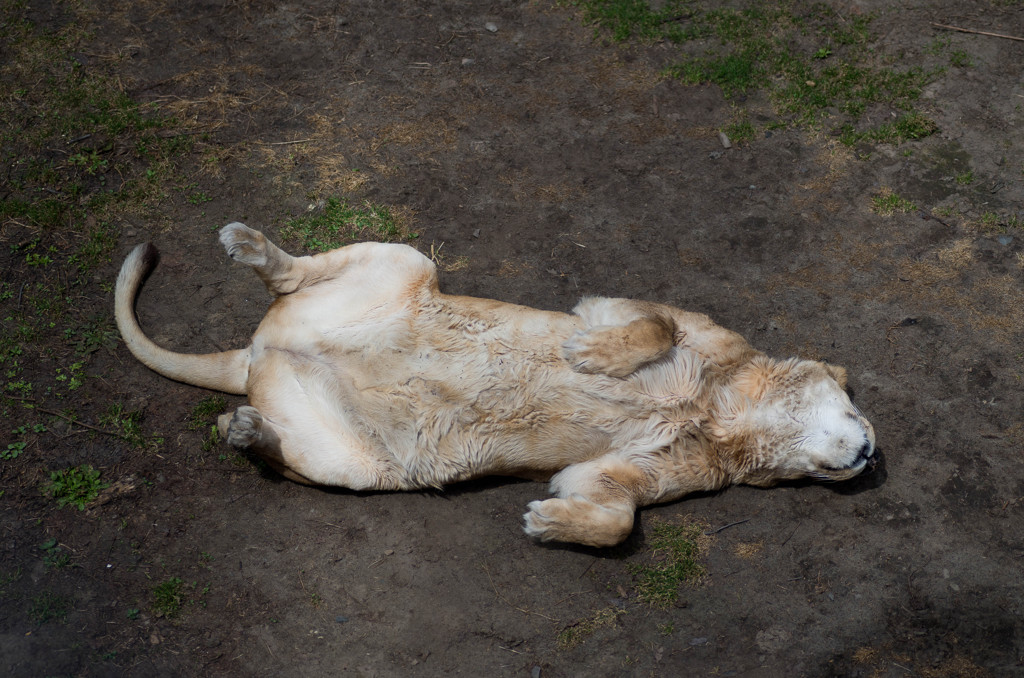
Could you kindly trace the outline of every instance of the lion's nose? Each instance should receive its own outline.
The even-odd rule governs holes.
[[[862,459],[866,461],[866,468],[869,470],[874,469],[877,463],[877,456],[874,455],[874,445],[868,440],[860,449],[858,455],[858,459]]]

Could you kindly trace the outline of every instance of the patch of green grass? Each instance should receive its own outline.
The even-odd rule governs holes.
[[[368,240],[383,242],[404,242],[414,239],[418,236],[409,230],[410,215],[389,207],[368,202],[355,207],[344,199],[332,197],[318,203],[305,215],[287,221],[281,230],[282,238],[299,241],[304,248],[317,251],[328,251],[352,242]]]
[[[177,577],[172,577],[155,586],[152,590],[153,601],[152,608],[155,614],[168,618],[176,616],[181,610],[184,603],[184,581]]]
[[[891,216],[898,213],[908,213],[917,210],[917,205],[911,201],[907,200],[888,190],[883,190],[882,193],[872,198],[872,211],[883,216]]]
[[[96,499],[102,489],[106,488],[107,484],[100,481],[101,473],[90,465],[82,465],[58,471],[51,472],[49,484],[44,488],[44,492],[56,500],[59,506],[71,505],[75,506],[80,510],[84,510],[85,505]]]
[[[556,640],[559,649],[565,650],[573,648],[583,642],[599,629],[614,624],[618,617],[627,612],[620,608],[609,607],[597,611],[589,617],[580,620],[563,628],[558,634]]]
[[[969,68],[974,66],[973,60],[967,52],[963,50],[954,50],[950,53],[949,58],[950,64],[955,67],[962,68]]]
[[[163,438],[145,435],[142,426],[142,412],[137,410],[129,411],[120,403],[112,403],[98,421],[101,425],[111,428],[116,435],[129,444],[140,449],[156,447],[163,443]]]
[[[190,430],[206,429],[206,434],[200,448],[205,452],[211,451],[217,447],[220,441],[220,435],[216,423],[211,423],[211,420],[215,421],[217,416],[223,413],[227,407],[227,402],[221,395],[211,395],[200,401],[190,412],[186,426]]]
[[[668,607],[678,599],[680,585],[696,585],[707,572],[698,561],[699,556],[705,551],[707,538],[703,534],[703,526],[695,523],[679,524],[657,522],[652,525],[650,544],[652,551],[651,562],[629,564],[628,569],[635,578],[638,597],[644,602],[655,607]]]
[[[955,177],[956,183],[962,186],[967,186],[972,184],[976,180],[972,169],[958,174]]]
[[[939,74],[915,68],[899,69],[872,49],[871,14],[840,14],[824,3],[790,2],[776,4],[747,1],[728,8],[709,1],[671,0],[658,4],[637,0],[575,0],[584,20],[595,25],[598,32],[619,43],[627,40],[662,41],[673,44],[675,64],[667,69],[668,74],[690,84],[710,83],[719,86],[727,99],[764,88],[781,124],[813,128],[833,121],[851,128],[843,137],[887,141],[914,139],[935,132],[935,124],[892,125],[883,134],[877,127],[859,128],[861,119],[870,106],[884,106],[902,111],[904,115],[924,116],[912,109],[924,85]]]
[[[72,326],[66,327],[63,333],[65,341],[74,347],[77,356],[86,357],[102,349],[109,351],[115,348],[119,340],[119,334],[115,326],[109,317],[101,315],[95,315],[87,320]]]
[[[71,602],[63,596],[50,592],[45,592],[31,599],[28,615],[30,620],[34,623],[40,625],[49,621],[55,621],[62,622],[66,621]]]
[[[741,144],[753,140],[756,135],[756,130],[752,123],[745,119],[742,119],[731,123],[725,126],[722,131],[726,134],[732,143]]]
[[[217,395],[211,395],[200,400],[193,408],[189,415],[187,426],[188,430],[198,430],[207,426],[211,419],[216,417],[224,412],[227,407],[227,401],[223,396]]]

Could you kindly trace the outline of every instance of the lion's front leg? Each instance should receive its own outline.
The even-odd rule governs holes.
[[[524,529],[527,534],[541,541],[555,541],[577,543],[600,547],[612,546],[623,541],[632,531],[638,499],[647,496],[651,481],[643,471],[633,464],[613,457],[605,457],[567,467],[552,479],[551,488],[559,497],[551,499],[531,502],[524,517]]]
[[[660,311],[656,305],[623,299],[590,298],[580,303],[574,311],[584,322],[587,328],[575,333],[562,345],[563,356],[576,371],[589,374],[600,373],[619,378],[626,377],[644,366],[665,356],[674,344],[675,324],[671,316]]]

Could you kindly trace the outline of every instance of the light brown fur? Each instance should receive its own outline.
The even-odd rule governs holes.
[[[231,257],[253,268],[276,298],[246,349],[202,356],[180,355],[155,346],[142,332],[133,313],[134,298],[155,257],[151,246],[139,246],[126,260],[116,286],[116,318],[128,348],[146,365],[172,379],[249,396],[249,405],[221,418],[221,431],[231,445],[252,451],[292,481],[362,489],[393,490],[433,487],[493,473],[551,480],[552,499],[531,503],[524,519],[527,533],[539,539],[609,546],[629,535],[637,507],[735,483],[765,485],[802,475],[838,481],[855,475],[873,462],[874,432],[843,391],[845,370],[812,361],[773,361],[750,347],[739,335],[713,324],[707,317],[658,304],[621,299],[585,298],[571,314],[553,313],[490,300],[445,295],[439,291],[433,263],[408,246],[363,243],[312,257],[293,258],[241,223],[222,228],[221,239]]]

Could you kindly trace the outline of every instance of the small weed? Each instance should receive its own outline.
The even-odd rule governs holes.
[[[57,500],[59,506],[71,505],[75,506],[80,510],[84,510],[85,505],[97,498],[99,491],[108,486],[100,481],[100,471],[94,469],[88,464],[59,471],[52,472],[50,476],[51,483],[44,488],[44,492]]]
[[[8,586],[19,580],[21,576],[21,568],[19,567],[12,572],[0,575],[0,600],[8,597]]]
[[[658,631],[661,635],[668,636],[673,634],[675,630],[674,622],[668,622],[658,626]]]
[[[962,68],[969,68],[974,66],[974,63],[970,56],[966,51],[960,50],[955,50],[950,53],[949,58],[950,64],[955,67]]]
[[[56,381],[66,385],[68,391],[74,391],[81,387],[84,383],[85,374],[83,374],[84,362],[79,361],[73,363],[65,369],[58,367],[56,371],[55,380]]]
[[[52,620],[62,623],[66,620],[70,605],[70,601],[64,597],[50,592],[45,592],[31,599],[28,615],[31,621],[36,624],[40,625]]]
[[[741,120],[729,124],[722,130],[729,138],[731,142],[739,144],[753,140],[756,135],[756,129],[748,120]]]
[[[189,415],[187,426],[188,430],[198,430],[207,426],[211,418],[213,418],[223,413],[227,407],[227,401],[221,395],[211,395],[198,402],[193,408]]]
[[[109,318],[101,316],[95,316],[89,320],[74,327],[70,327],[64,330],[64,339],[73,346],[78,356],[85,357],[102,349],[110,351],[115,348],[118,342],[118,333],[115,326],[111,322]]]
[[[129,608],[126,612],[126,618],[130,620],[138,620],[140,613],[140,608]]]
[[[388,207],[367,202],[360,206],[353,206],[346,200],[333,197],[313,205],[308,214],[287,221],[281,232],[283,238],[298,240],[305,248],[318,251],[327,251],[356,241],[369,240],[383,242],[402,242],[414,239],[418,236],[408,230],[409,214]]]
[[[0,450],[0,459],[7,461],[15,459],[23,453],[27,445],[26,441],[16,441],[18,442],[9,443],[4,450]]]
[[[999,224],[1000,220],[999,215],[993,212],[984,212],[975,223],[980,230],[988,232],[994,232],[999,230]]]
[[[872,211],[883,216],[890,216],[899,213],[907,213],[915,211],[918,207],[912,202],[902,198],[896,194],[886,189],[879,195],[872,198]]]
[[[114,403],[109,406],[106,411],[100,418],[100,424],[111,427],[124,441],[140,449],[152,446],[157,446],[163,442],[162,438],[155,437],[149,438],[143,433],[141,425],[142,415],[141,411],[127,411],[121,403]]]
[[[152,609],[156,615],[170,618],[176,616],[180,611],[184,603],[183,579],[172,577],[152,588],[153,600]]]
[[[217,448],[220,443],[220,434],[217,424],[210,425],[210,426],[206,436],[205,436],[201,445],[202,452],[209,452]]]
[[[705,575],[705,568],[696,561],[706,547],[708,539],[703,534],[703,526],[694,523],[680,525],[658,522],[653,525],[650,543],[653,552],[651,564],[639,563],[630,564],[628,570],[635,576],[638,595],[641,600],[655,607],[667,607],[677,600],[679,587],[684,584],[694,585]]]
[[[70,565],[71,563],[70,555],[62,550],[56,539],[51,538],[41,544],[39,548],[43,551],[43,562],[46,567],[53,569],[61,569]]]
[[[26,254],[25,261],[28,266],[35,268],[48,266],[53,261],[50,256],[38,253],[33,252]]]
[[[964,172],[957,174],[955,178],[956,183],[962,186],[967,186],[972,184],[975,180],[973,170],[968,170]]]
[[[626,613],[624,609],[609,607],[597,611],[589,617],[580,620],[562,629],[556,639],[559,649],[566,650],[575,647],[584,641],[600,628],[613,625],[619,616]]]
[[[200,205],[213,200],[213,198],[202,192],[195,192],[190,195],[187,199],[188,202],[193,205]]]

